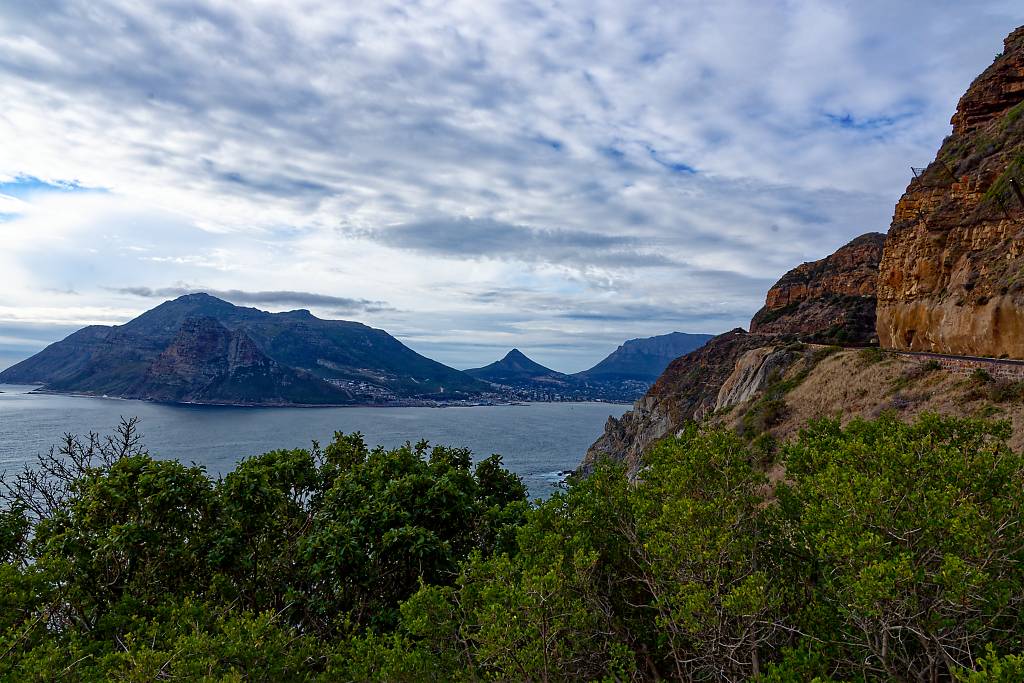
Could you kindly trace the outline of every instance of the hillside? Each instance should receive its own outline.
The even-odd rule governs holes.
[[[930,362],[886,353],[858,350],[834,350],[808,346],[782,378],[781,388],[786,390],[780,397],[785,406],[767,428],[768,433],[780,440],[792,439],[809,420],[821,417],[838,417],[845,424],[856,418],[874,419],[886,411],[893,411],[906,422],[926,412],[957,417],[962,416],[1009,420],[1013,430],[1008,442],[1016,451],[1024,448],[1024,385],[1020,381],[993,378],[982,373],[959,373]],[[764,406],[748,403],[716,416],[715,421],[742,430],[745,418],[748,425]]]
[[[355,322],[322,320],[304,310],[273,313],[237,306],[205,294],[191,294],[164,303],[121,326],[89,326],[1,373],[0,382],[43,384],[48,391],[149,399],[211,403],[275,404],[367,403],[396,398],[456,398],[481,392],[487,386],[458,371],[417,354],[385,332]]]
[[[953,133],[943,142],[934,160],[913,179],[897,204],[880,269],[877,331],[882,347],[998,357],[1024,358],[1024,157],[1024,26],[1005,39],[1004,49],[990,67],[976,79],[959,102],[952,119]]]
[[[785,348],[807,341],[824,340],[863,344],[870,342],[874,328],[875,282],[884,237],[874,232],[858,237],[828,257],[798,266],[785,274],[766,294],[765,304],[751,320],[751,334],[739,328],[711,339],[704,346],[671,362],[649,391],[621,418],[609,418],[604,432],[585,454],[581,469],[588,472],[600,459],[624,460],[632,472],[639,468],[641,455],[651,444],[680,430],[688,421],[701,420],[728,405],[754,398],[767,383],[796,360]]]

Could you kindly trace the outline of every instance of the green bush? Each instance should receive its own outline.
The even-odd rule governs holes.
[[[79,679],[193,677],[194,672],[209,669],[221,676],[275,680],[299,678],[323,666],[302,653],[313,640],[317,651],[346,646],[348,635],[370,629],[389,631],[397,621],[401,602],[417,591],[423,580],[442,587],[453,582],[461,562],[474,553],[484,558],[514,545],[515,531],[529,508],[523,482],[502,468],[497,455],[472,465],[469,451],[421,443],[390,450],[367,448],[360,435],[339,435],[324,449],[276,451],[244,460],[223,478],[213,482],[201,468],[155,459],[138,447],[133,423],[127,423],[116,438],[104,442],[93,436],[85,444],[70,436],[61,450],[44,457],[40,471],[30,470],[3,480],[0,490],[0,654],[0,680],[46,678],[44,672],[66,670]]]
[[[987,384],[992,382],[993,380],[992,376],[984,369],[978,368],[971,372],[970,380],[978,384]]]
[[[886,358],[886,355],[883,350],[877,347],[867,347],[858,351],[858,355],[862,362],[866,364],[872,364],[880,362]]]
[[[177,462],[155,461],[140,449],[68,442],[70,467],[55,480],[26,473],[6,482],[0,521],[0,679],[277,681],[678,680],[770,681],[1021,680],[1024,596],[1024,457],[1008,448],[1009,424],[926,415],[908,425],[887,414],[875,421],[811,422],[792,443],[751,442],[729,431],[700,431],[695,425],[649,448],[634,478],[620,464],[604,462],[541,505],[528,506],[522,484],[493,457],[473,466],[466,450],[421,445],[369,450],[358,435],[338,435],[327,448],[273,452],[246,460],[217,482]],[[762,470],[768,451],[786,471],[781,483],[771,488]]]

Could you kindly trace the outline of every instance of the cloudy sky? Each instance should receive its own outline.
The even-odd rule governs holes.
[[[627,338],[679,331],[715,333],[746,324],[773,280],[795,264],[823,256],[863,231],[885,230],[912,165],[926,165],[946,134],[957,99],[1024,17],[1020,0],[642,2],[429,0],[403,2],[44,0],[0,0],[0,368],[88,323],[121,323],[167,298],[199,290],[267,310],[311,309],[316,315],[358,320],[386,329],[420,352],[460,368],[487,363],[514,345],[554,368],[570,372],[589,366]]]

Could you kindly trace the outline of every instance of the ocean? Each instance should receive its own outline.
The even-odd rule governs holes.
[[[20,469],[60,441],[63,434],[111,433],[122,417],[139,417],[144,444],[153,456],[203,465],[213,477],[231,470],[240,459],[279,448],[309,447],[314,439],[325,445],[336,431],[361,432],[369,445],[396,446],[426,438],[430,443],[469,447],[478,459],[501,453],[505,466],[522,477],[532,497],[546,498],[560,486],[561,472],[575,468],[592,442],[600,435],[609,415],[620,416],[631,406],[605,403],[533,403],[522,405],[435,408],[429,407],[258,408],[175,405],[116,399],[31,394],[32,386],[0,385],[0,471]]]

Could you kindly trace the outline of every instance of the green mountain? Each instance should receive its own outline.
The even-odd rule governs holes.
[[[49,391],[159,400],[241,404],[334,404],[375,402],[397,398],[458,398],[479,393],[486,385],[457,370],[419,355],[385,332],[356,322],[319,319],[304,309],[275,314],[236,305],[206,294],[190,294],[164,303],[121,326],[90,326],[78,331],[28,359],[0,373],[0,383],[41,383]]]

